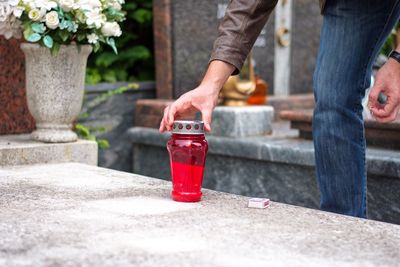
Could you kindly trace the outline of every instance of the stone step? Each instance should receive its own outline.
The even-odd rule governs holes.
[[[23,134],[19,135],[4,135],[0,136],[0,166],[15,165],[25,165],[50,163],[77,162],[93,165],[97,165],[98,155],[98,148],[96,142],[87,140],[78,140],[77,142],[67,143],[55,143],[57,144],[44,143],[31,140],[29,134]]]
[[[173,103],[173,100],[167,99],[141,99],[136,102],[135,119],[135,126],[155,128],[158,129],[163,115],[164,110],[169,104]],[[312,109],[314,106],[314,98],[312,94],[300,94],[298,95],[292,95],[283,97],[279,96],[268,96],[268,105],[273,107],[275,111],[274,114],[274,119],[279,120],[279,115],[280,111],[287,110],[308,109]]]
[[[248,198],[204,189],[203,201],[196,203],[178,203],[170,200],[171,183],[162,180],[75,163],[0,167],[0,203],[7,203],[0,206],[1,221],[0,228],[0,238],[1,242],[0,261],[1,266],[157,266],[361,266],[399,266],[400,226],[391,224],[339,215],[273,202],[268,209],[247,209]]]

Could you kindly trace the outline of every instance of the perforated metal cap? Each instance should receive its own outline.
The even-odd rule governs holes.
[[[204,125],[203,121],[193,120],[178,120],[174,121],[172,133],[177,134],[204,134]]]

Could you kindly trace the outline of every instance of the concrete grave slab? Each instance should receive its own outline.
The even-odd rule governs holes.
[[[4,167],[0,169],[0,265],[7,266],[195,266],[397,266],[400,259],[400,226],[396,225],[338,215],[299,207],[272,202],[270,208],[262,210],[246,208],[248,198],[204,189],[203,202],[190,204],[172,202],[169,197],[171,183],[162,180],[75,163]],[[82,185],[66,186],[57,181],[70,179],[75,175]],[[106,187],[100,188],[90,181],[98,179]]]

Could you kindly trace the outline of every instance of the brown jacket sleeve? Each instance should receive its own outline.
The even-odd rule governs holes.
[[[214,48],[211,57],[210,62],[214,60],[220,60],[234,65],[236,69],[233,74],[238,74],[247,56],[261,31],[278,1],[279,0],[231,0],[230,4],[229,4],[224,18],[219,27],[219,35],[214,44]]]

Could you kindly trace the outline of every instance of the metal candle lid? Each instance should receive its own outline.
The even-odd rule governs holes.
[[[196,134],[201,135],[199,134],[204,134],[204,123],[203,121],[193,120],[175,120],[173,124],[173,128],[172,133],[175,134]]]

